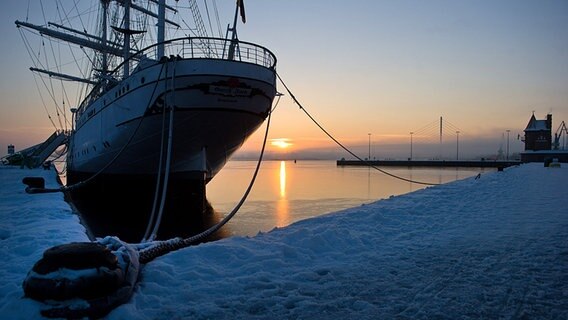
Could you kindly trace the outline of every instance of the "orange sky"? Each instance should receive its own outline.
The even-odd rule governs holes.
[[[540,1],[511,0],[501,1],[358,1],[354,3],[342,1],[273,1],[247,0],[247,23],[239,27],[239,39],[264,45],[275,53],[278,59],[277,71],[308,112],[340,141],[365,153],[370,132],[373,152],[380,156],[388,156],[389,145],[398,144],[401,150],[409,148],[410,133],[438,120],[440,116],[458,128],[465,153],[469,142],[485,145],[485,149],[474,149],[476,153],[494,153],[503,145],[504,131],[510,130],[511,151],[519,151],[524,147],[516,138],[526,125],[533,111],[538,120],[545,118],[547,113],[553,113],[553,132],[562,120],[568,120],[568,2],[562,0]],[[0,62],[4,73],[0,80],[0,155],[4,154],[9,143],[19,149],[41,142],[55,130],[46,114],[32,75],[27,69],[32,64],[13,21],[26,18],[27,3],[18,1],[9,1],[2,4],[0,27],[5,35],[4,44],[0,49],[3,58]],[[294,103],[282,85],[278,82],[278,90],[284,94],[273,116],[270,138],[286,138],[291,145],[286,152],[327,148],[337,149]],[[262,126],[242,148],[241,153],[253,153],[260,148],[264,132]],[[219,5],[230,21],[234,6]],[[285,151],[269,145],[268,152]],[[39,13],[30,12],[30,19]],[[51,110],[52,119],[57,115]],[[448,143],[456,137],[448,137]]]

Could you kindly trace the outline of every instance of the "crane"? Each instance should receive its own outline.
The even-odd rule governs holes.
[[[553,145],[553,150],[557,150],[562,149],[562,150],[566,149],[566,145],[565,141],[568,134],[568,129],[564,121],[563,120],[555,133]],[[560,140],[562,136],[564,136],[563,141],[561,148],[560,147]]]

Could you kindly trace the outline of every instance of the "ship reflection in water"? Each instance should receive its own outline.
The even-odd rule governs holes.
[[[113,186],[85,185],[86,190],[91,195],[84,198],[65,194],[65,198],[79,218],[85,228],[90,239],[94,240],[108,236],[115,236],[126,242],[137,243],[142,240],[147,229],[150,231],[154,228],[154,224],[148,229],[148,224],[150,220],[153,197],[149,194],[139,195],[138,201],[132,202],[123,201],[122,195],[130,190],[113,190],[104,198],[100,198],[96,201],[92,201],[92,195],[102,188],[111,188]],[[155,240],[162,240],[178,237],[187,238],[198,234],[217,224],[222,218],[207,201],[205,212],[185,206],[177,206],[169,204],[165,206],[158,231]],[[199,242],[215,241],[226,236],[226,231],[222,229]],[[156,210],[154,221],[156,221],[158,214]],[[65,177],[62,177],[61,181],[65,184]]]

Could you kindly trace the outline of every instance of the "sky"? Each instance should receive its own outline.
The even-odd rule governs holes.
[[[494,154],[509,142],[511,154],[523,150],[524,144],[516,138],[521,134],[533,112],[538,119],[544,119],[548,113],[553,113],[553,133],[562,121],[568,120],[568,2],[561,0],[452,1],[448,0],[417,1],[272,1],[246,0],[247,23],[239,26],[239,39],[261,44],[274,52],[278,58],[277,72],[306,110],[337,139],[360,154],[366,154],[369,143],[374,157],[408,157],[410,148],[410,133],[443,119],[451,125],[444,128],[447,156],[454,154],[454,146],[466,157]],[[0,66],[6,75],[0,81],[0,154],[4,154],[8,143],[19,149],[41,142],[53,131],[28,67],[32,64],[13,21],[26,18],[27,1],[2,1],[0,29],[4,37],[0,52],[3,58]],[[316,127],[292,100],[279,82],[278,91],[284,94],[275,111],[270,132],[270,139],[286,139],[290,147],[269,146],[269,151],[336,158],[347,155]],[[416,151],[415,157],[428,157],[437,133],[433,131],[413,136],[414,147],[424,146],[425,151]],[[241,149],[241,155],[255,154],[260,148],[264,130],[258,130]],[[234,4],[229,0],[217,2],[225,25],[231,21]]]
[[[104,319],[364,319],[568,319],[566,283],[568,275],[568,199],[565,183],[568,179],[568,168],[564,162],[560,168],[545,167],[540,163],[529,163],[445,184],[427,188],[360,206],[307,219],[249,237],[235,236],[186,248],[154,258],[140,269],[140,276],[129,301],[111,310]],[[30,195],[25,193],[21,181],[26,176],[44,176],[48,188],[56,187],[54,171],[0,166],[0,314],[3,319],[41,319],[40,311],[50,306],[23,296],[22,281],[47,248],[66,243],[88,241],[85,230],[60,193]],[[74,280],[94,269],[80,272],[69,270],[47,276],[65,275]],[[79,298],[74,305],[84,306]],[[238,213],[228,224],[241,217]]]

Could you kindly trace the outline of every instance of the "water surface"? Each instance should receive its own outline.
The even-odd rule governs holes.
[[[335,161],[316,161],[263,161],[252,190],[246,201],[235,216],[224,228],[226,233],[232,235],[255,235],[260,231],[265,232],[277,227],[283,227],[300,220],[368,203],[421,189],[428,186],[396,179],[369,167],[347,166],[337,166]],[[256,166],[256,161],[230,161],[207,186],[207,198],[219,216],[225,216],[237,205],[249,184]],[[383,167],[382,169],[392,174],[413,180],[431,183],[445,183],[470,177],[482,172],[494,171],[496,169],[478,168],[427,168]]]

